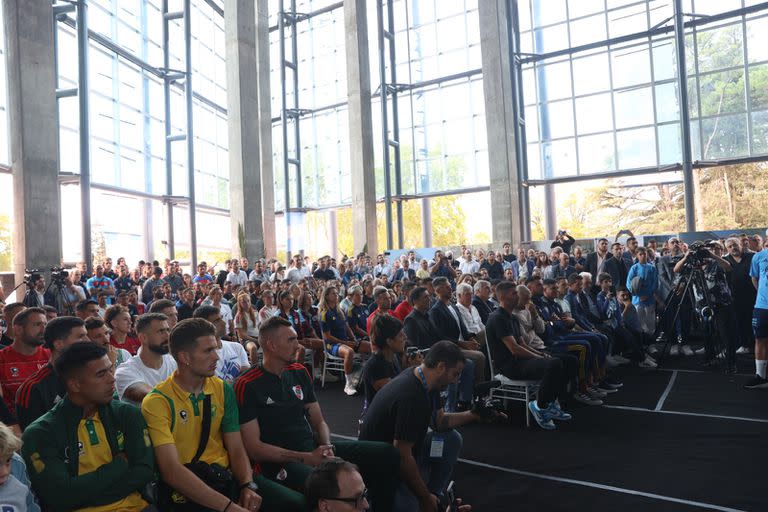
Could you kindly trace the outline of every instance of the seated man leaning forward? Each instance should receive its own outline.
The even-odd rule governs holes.
[[[24,432],[22,454],[29,469],[33,488],[47,511],[87,510],[91,512],[114,511],[137,512],[145,510],[149,505],[141,495],[147,483],[154,479],[154,464],[152,448],[145,423],[139,410],[132,405],[113,399],[115,379],[112,370],[113,364],[104,348],[91,342],[77,342],[64,349],[54,362],[54,369],[64,383],[67,395],[49,411],[30,425]]]
[[[252,462],[259,463],[261,474],[255,478],[264,497],[265,508],[272,510],[303,510],[305,506],[302,492],[307,477],[314,467],[331,458],[338,457],[357,464],[371,492],[372,511],[393,511],[392,500],[398,481],[399,456],[391,445],[379,442],[337,441],[332,446],[329,429],[313,390],[311,377],[303,365],[294,362],[298,344],[297,335],[290,322],[280,317],[271,317],[259,327],[259,337],[263,352],[263,364],[250,370],[237,380],[235,390],[240,411],[240,420],[245,445]]]

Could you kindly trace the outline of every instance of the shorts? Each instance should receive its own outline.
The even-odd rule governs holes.
[[[754,308],[753,312],[752,323],[755,338],[768,338],[768,309]]]

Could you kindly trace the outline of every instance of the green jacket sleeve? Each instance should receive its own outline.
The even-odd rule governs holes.
[[[145,421],[139,409],[131,404],[118,403],[115,412],[115,423],[112,427],[123,433],[124,439],[124,452],[128,458],[129,469],[126,475],[112,487],[106,490],[99,498],[99,502],[106,504],[119,500],[134,492],[141,492],[147,484],[155,478],[154,452]]]
[[[129,470],[129,465],[125,460],[118,458],[90,473],[79,476],[70,475],[65,458],[65,448],[56,444],[62,438],[56,435],[47,421],[41,421],[29,426],[23,435],[22,455],[27,465],[33,486],[41,501],[55,510],[64,510],[82,507],[92,502],[94,496],[100,496],[125,479]]]

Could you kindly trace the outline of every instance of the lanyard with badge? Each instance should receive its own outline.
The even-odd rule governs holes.
[[[437,410],[434,401],[430,396],[426,378],[421,367],[420,366],[416,368],[421,379],[421,383],[431,407],[431,414],[432,418],[431,427],[433,430],[429,453],[429,458],[441,458],[443,454],[445,440],[445,436],[437,432]]]

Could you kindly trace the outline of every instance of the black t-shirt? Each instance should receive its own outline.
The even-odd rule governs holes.
[[[324,270],[319,268],[313,273],[313,277],[318,280],[324,280],[322,281],[332,280],[336,278],[335,273],[329,268]]]
[[[362,377],[365,394],[366,403],[370,404],[377,393],[372,384],[380,379],[395,378],[400,372],[396,356],[392,363],[385,359],[381,351],[379,351],[370,358],[365,364],[362,371]]]
[[[496,261],[492,264],[486,260],[480,266],[481,269],[486,269],[488,273],[489,279],[502,279],[504,271],[503,266],[500,262]]]
[[[414,457],[418,456],[425,436],[432,417],[432,410],[433,404],[438,404],[439,392],[433,390],[428,397],[420,380],[415,376],[414,371],[409,369],[403,372],[391,381],[376,394],[375,398],[369,406],[361,427],[359,438],[361,440],[385,442],[391,444],[395,440],[414,443],[413,453]]]
[[[253,368],[238,378],[234,387],[239,408],[239,417],[241,425],[257,418],[259,425],[261,442],[292,450],[306,452],[312,451],[315,447],[312,429],[305,416],[305,405],[317,402],[309,373],[303,365],[297,363],[286,366],[279,377],[259,367]]]
[[[510,253],[511,254],[507,254],[503,255],[504,262],[505,261],[510,263],[514,262],[517,258],[518,257],[514,254]]]
[[[493,362],[496,371],[500,371],[503,366],[508,362],[514,359],[514,357],[502,340],[503,337],[510,336],[514,336],[518,341],[520,338],[520,327],[517,319],[502,308],[498,308],[489,315],[486,325],[486,338],[490,348]]]

